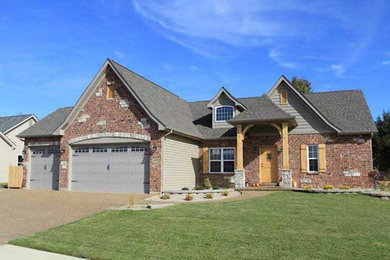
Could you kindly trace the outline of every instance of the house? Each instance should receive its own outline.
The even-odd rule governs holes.
[[[208,101],[188,102],[108,58],[74,107],[60,108],[19,135],[25,142],[25,159],[24,184],[27,188],[57,189],[83,191],[128,192],[146,193],[191,188],[200,183],[207,177],[216,185],[231,182],[237,187],[261,183],[266,185],[279,184],[285,187],[311,185],[318,188],[326,184],[340,185],[345,184],[354,187],[370,187],[374,184],[368,174],[372,171],[372,151],[371,138],[376,128],[362,92],[358,90],[314,93],[304,95],[298,92],[285,77],[281,76],[267,94],[244,98],[236,98],[223,87]]]
[[[34,115],[30,114],[27,115],[22,115],[8,116],[0,117],[0,183],[4,183],[8,182],[8,170],[9,166],[17,166],[23,164],[23,156],[24,142],[16,136],[37,122],[38,120]]]

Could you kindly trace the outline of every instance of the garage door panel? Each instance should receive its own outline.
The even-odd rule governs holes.
[[[31,148],[32,155],[31,156],[30,184],[30,188],[35,189],[58,189],[59,171],[59,161],[60,153],[58,148],[52,147],[47,148]]]
[[[72,163],[72,190],[96,191],[111,192],[132,192],[143,193],[148,192],[149,172],[149,156],[145,154],[146,148],[141,146],[133,147],[130,145],[118,145],[114,146],[94,147],[73,148],[74,155]],[[75,151],[85,151],[82,153],[75,153]],[[147,182],[147,188],[145,184]]]

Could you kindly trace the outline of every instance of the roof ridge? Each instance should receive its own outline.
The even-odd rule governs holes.
[[[261,98],[261,96],[251,96],[249,97],[238,97],[235,99],[248,99],[257,98]],[[211,101],[209,100],[199,100],[195,101],[186,101],[191,104],[192,103],[207,102]]]
[[[111,59],[108,59],[112,62],[113,62],[118,65],[132,73],[136,75],[144,80],[145,80],[158,87],[167,92],[171,94],[188,103],[186,100],[169,90],[148,79],[141,75],[128,68],[121,64]]]
[[[0,116],[0,118],[7,118],[11,117],[26,116],[32,116],[35,114],[18,114],[18,115],[4,116]]]
[[[360,89],[353,89],[349,90],[340,90],[326,91],[310,92],[312,93],[304,94],[305,95],[318,94],[327,93],[331,93],[346,92],[362,92],[362,90]]]

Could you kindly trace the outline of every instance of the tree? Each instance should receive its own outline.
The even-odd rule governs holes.
[[[372,140],[373,142],[374,166],[381,171],[386,171],[390,170],[390,111],[382,111],[382,119],[379,115],[376,121],[376,125],[378,130],[374,135]]]
[[[298,78],[297,76],[293,76],[292,79],[292,84],[297,90],[303,94],[308,94],[312,92],[311,83],[307,80],[304,78]]]

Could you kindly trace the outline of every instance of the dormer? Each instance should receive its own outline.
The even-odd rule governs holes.
[[[221,128],[232,127],[232,125],[226,122],[231,119],[238,114],[246,109],[246,107],[229,93],[223,86],[218,92],[214,98],[207,104],[207,107],[212,110],[212,128]]]

